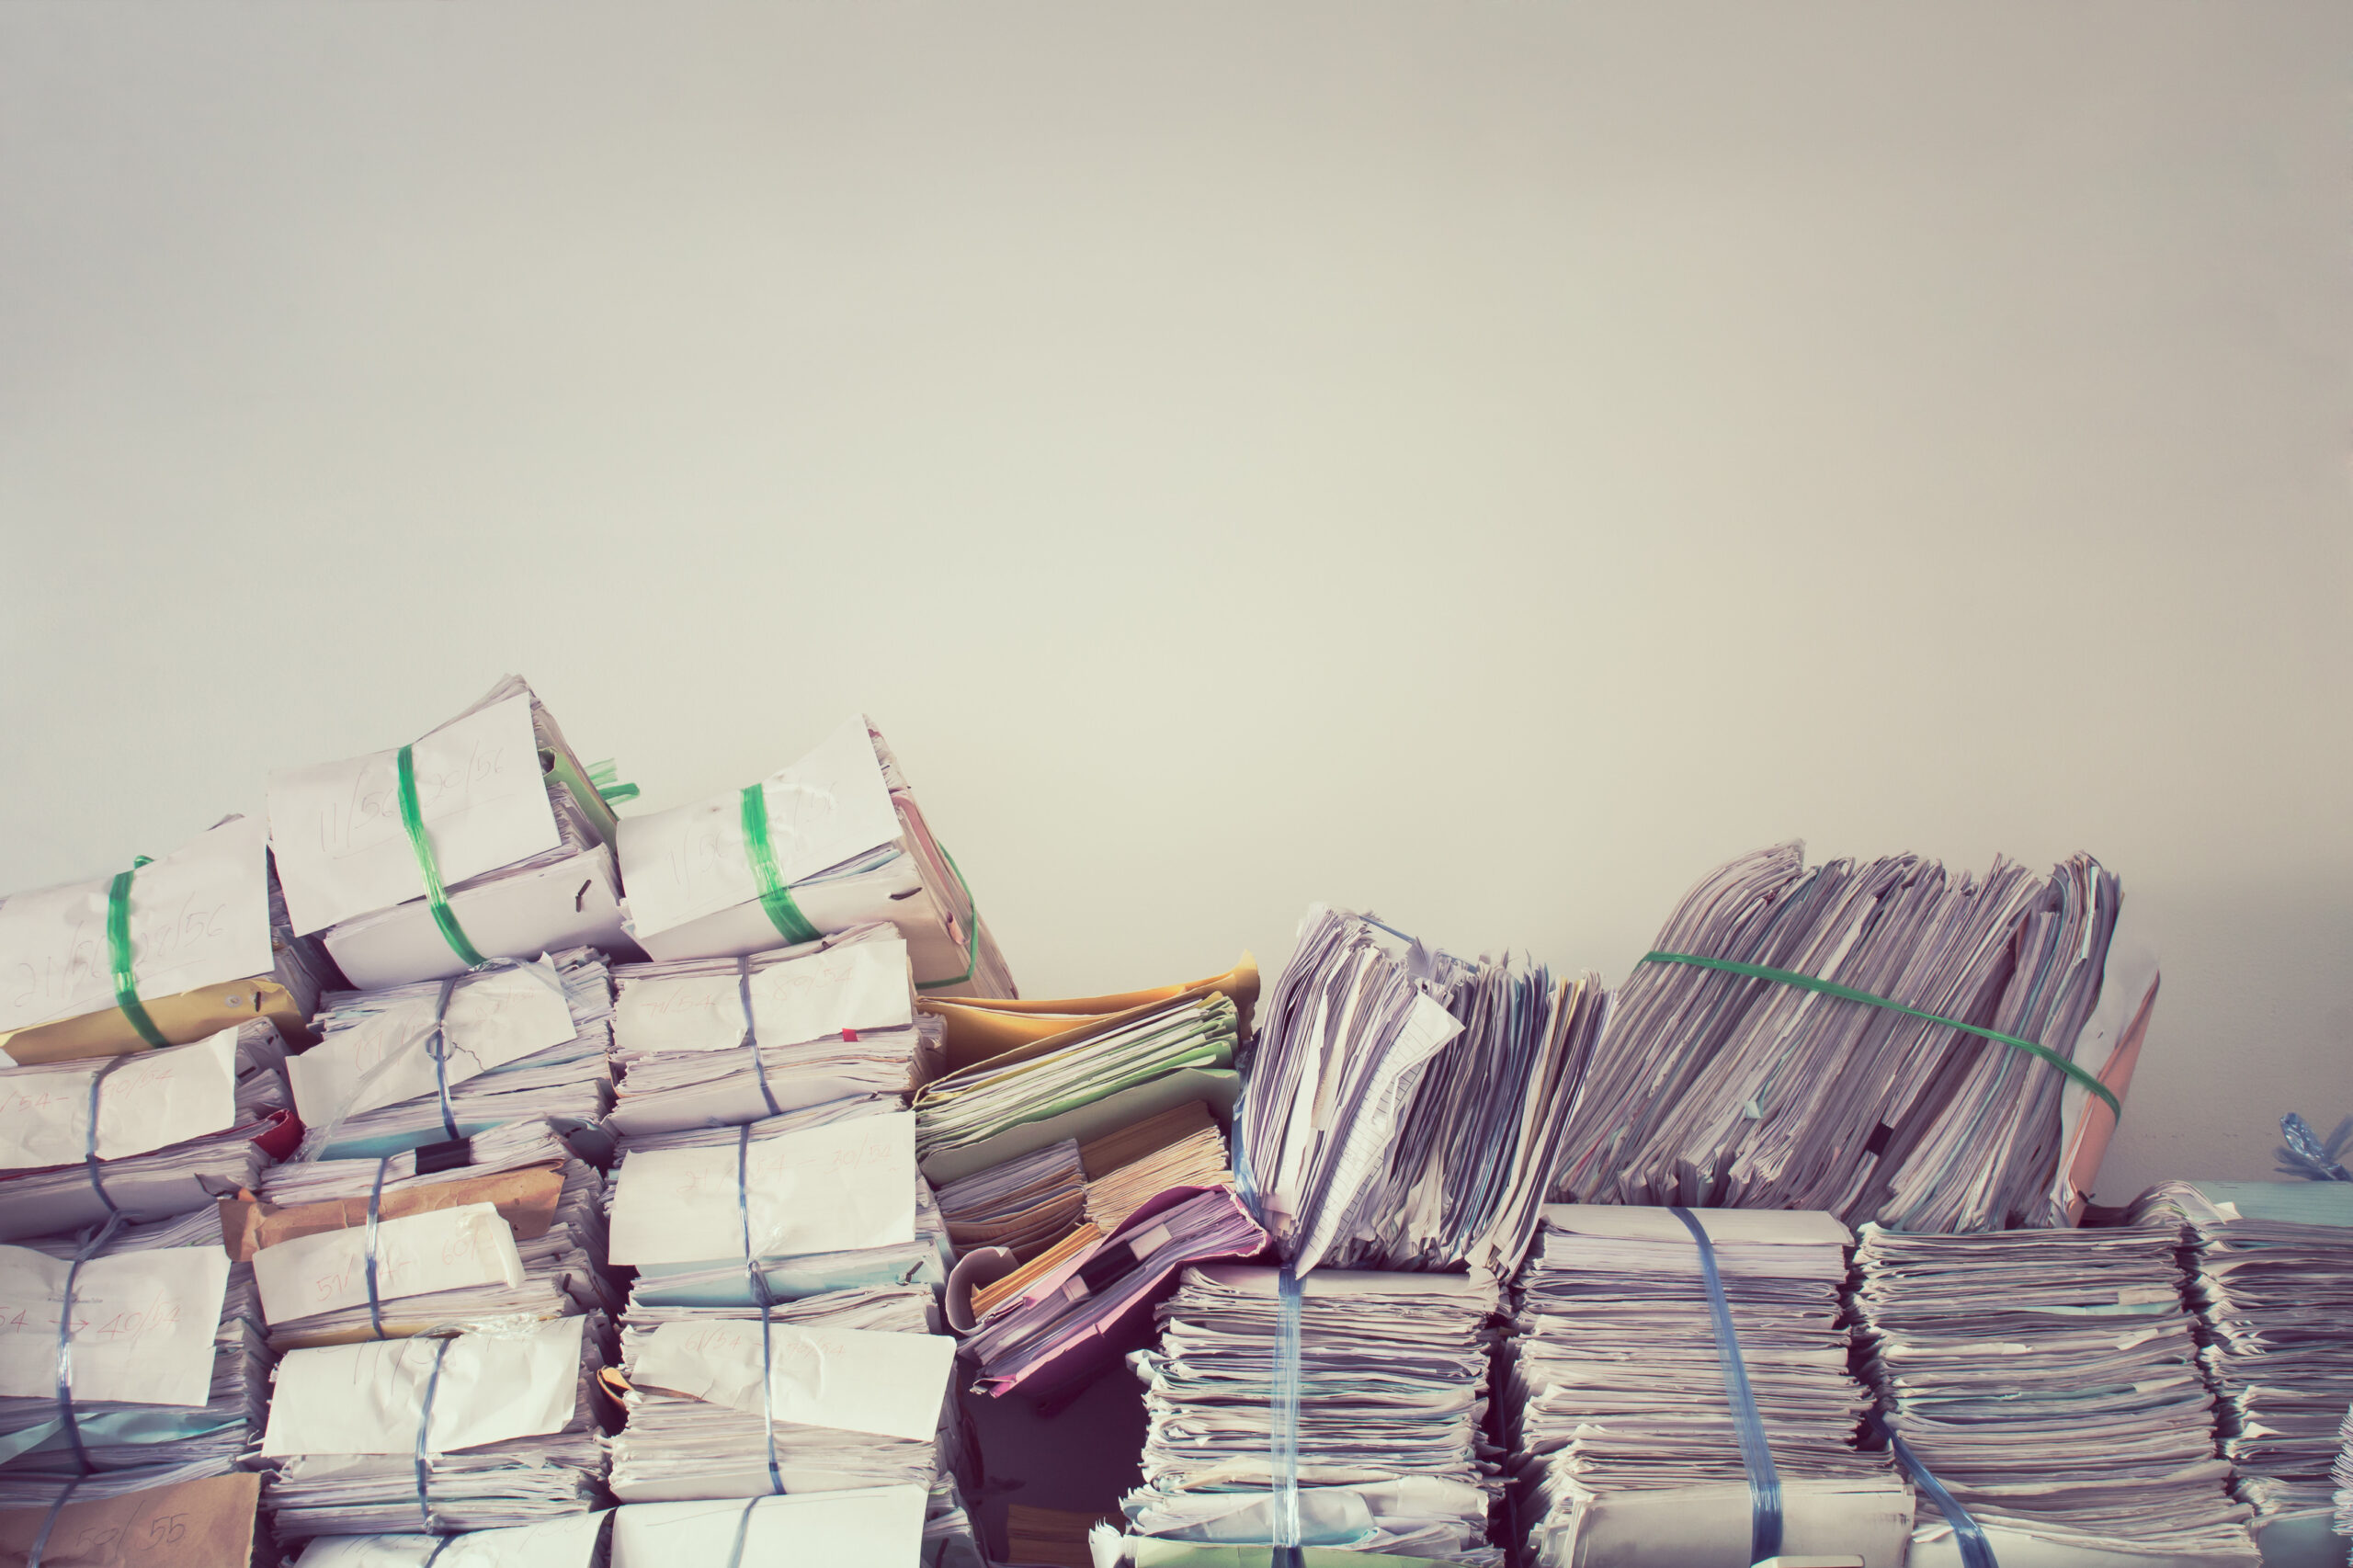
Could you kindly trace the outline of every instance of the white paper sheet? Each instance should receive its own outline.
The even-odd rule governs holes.
[[[905,941],[878,939],[823,951],[751,972],[749,985],[758,1040],[768,1046],[799,1043],[850,1030],[909,1026],[915,1017]],[[620,1049],[649,1051],[716,1051],[739,1047],[745,1028],[739,976],[723,974],[632,979],[620,987],[615,1007],[615,1043]]]
[[[524,1333],[474,1331],[446,1340],[425,1337],[290,1351],[279,1360],[261,1453],[267,1458],[304,1454],[413,1454],[438,1347],[446,1343],[432,1408],[428,1449],[438,1454],[561,1429],[572,1419],[578,1390],[585,1317],[556,1318]]]
[[[633,927],[642,937],[758,898],[760,890],[745,853],[741,824],[742,791],[730,790],[692,805],[620,819],[617,846]],[[763,781],[777,874],[789,885],[898,838],[899,824],[865,722],[861,716],[844,724],[813,752]]]
[[[298,934],[313,932],[336,922],[425,895],[415,852],[404,827],[397,791],[396,748],[350,759],[271,774],[268,782],[269,832],[287,906]],[[521,694],[446,724],[415,742],[413,754],[420,812],[444,887],[555,847],[560,844],[532,731],[529,696]]]
[[[238,816],[135,871],[129,894],[129,927],[135,992],[143,999],[161,997],[221,982],[270,973],[274,966],[266,875],[266,825],[258,820]],[[115,993],[108,931],[109,876],[0,898],[0,1031],[20,1028],[113,1006]]]
[[[435,1066],[426,1048],[437,998],[430,993],[403,1002],[347,1030],[338,1030],[313,1049],[288,1060],[289,1074],[298,1109],[308,1125],[324,1128],[340,1118],[438,1092]],[[524,968],[493,970],[460,981],[452,992],[444,1021],[447,1080],[452,1087],[490,1069],[574,1038],[576,1030],[554,965],[543,959]],[[399,1057],[362,1091],[359,1085],[368,1074],[397,1052]]]
[[[293,1568],[425,1568],[429,1562],[432,1568],[592,1568],[610,1509],[526,1527],[472,1531],[450,1537],[416,1534],[313,1537],[307,1545]]]
[[[745,1541],[740,1568],[910,1568],[920,1562],[927,1491],[913,1485],[762,1497],[752,1502],[696,1502],[633,1505],[615,1509],[610,1568],[680,1568],[681,1564],[727,1562],[741,1527]]]
[[[146,1153],[226,1129],[235,1122],[235,1028],[188,1045],[158,1050],[119,1061],[99,1090],[97,1153],[103,1160]],[[49,1069],[23,1069],[0,1076],[0,1169],[28,1169],[79,1164],[88,1151],[91,1081],[109,1062],[94,1062]]]
[[[492,1203],[476,1203],[384,1221],[378,1226],[376,1284],[379,1301],[470,1286],[502,1282],[519,1288],[525,1276],[512,1230]],[[252,1261],[265,1317],[271,1324],[368,1303],[367,1233],[363,1225],[308,1235],[256,1251]]]
[[[774,1419],[921,1441],[938,1431],[957,1341],[941,1335],[794,1326],[768,1324]],[[762,1413],[760,1324],[744,1319],[662,1324],[641,1342],[630,1364],[632,1381],[756,1415]]]
[[[745,1169],[754,1250],[760,1256],[785,1256],[903,1244],[915,1239],[915,1115],[893,1113],[853,1119],[753,1142]],[[745,1256],[734,1145],[635,1152],[623,1160],[610,1214],[608,1262],[619,1267],[691,1262]]]
[[[188,1406],[206,1404],[212,1377],[215,1338],[225,1293],[230,1260],[219,1246],[142,1250],[91,1258],[75,1272],[71,1358],[72,1386],[76,1401],[108,1400]],[[70,1262],[26,1248],[0,1245],[0,1395],[53,1399],[58,1389],[58,1332]]]

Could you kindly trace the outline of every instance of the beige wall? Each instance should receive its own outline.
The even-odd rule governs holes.
[[[892,735],[1031,991],[1097,990],[1216,970],[1245,945],[1275,961],[1311,898],[1365,904],[1460,949],[1509,943],[1620,978],[1683,887],[1722,857],[1791,834],[1827,855],[1915,849],[1970,865],[2089,848],[2122,872],[2170,955],[2158,1032],[2106,1185],[2111,1199],[2165,1173],[2266,1174],[2279,1113],[2353,1114],[2353,827],[2347,824],[2347,96],[2353,14],[2341,5],[1565,5],[710,6],[17,4],[0,7],[0,887],[96,874],[258,801],[265,770],[400,741],[520,668],[591,756],[616,754],[660,805],[748,780],[864,706]]]

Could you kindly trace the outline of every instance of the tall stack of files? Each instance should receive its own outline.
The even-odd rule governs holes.
[[[2135,931],[2117,878],[2080,854],[2042,878],[2001,859],[1982,878],[1910,855],[1805,867],[1802,844],[1789,843],[1729,862],[1691,890],[1619,994],[1614,1022],[1588,1064],[1553,1196],[1563,1200],[1723,1208],[1828,1210],[1855,1226],[1871,1219],[1896,1230],[1941,1233],[2073,1224],[2081,1215],[2139,1053],[2159,979],[2153,949]],[[1993,1030],[2024,1045],[1993,1040],[1953,1025]]]
[[[279,1359],[261,1451],[266,1471],[263,1506],[281,1541],[301,1540],[316,1535],[444,1534],[531,1525],[590,1511],[602,1501],[597,1377],[608,1360],[610,1326],[599,1313],[531,1321],[494,1320],[468,1325],[453,1335],[427,1335],[292,1350]]]
[[[1519,1278],[1502,1402],[1529,1568],[1574,1568],[1635,1560],[1745,1568],[1752,1560],[1754,1497],[1731,1403],[1699,1248],[1689,1230],[1672,1210],[1647,1207],[1552,1205]],[[1706,1231],[1779,1483],[1783,1554],[1858,1557],[1869,1568],[1901,1568],[1914,1519],[1911,1490],[1882,1453],[1859,1452],[1857,1442],[1870,1398],[1848,1369],[1848,1336],[1840,1320],[1851,1233],[1828,1213],[1709,1210],[1693,1215]]]
[[[875,923],[809,943],[748,957],[623,965],[614,971],[612,1059],[620,1074],[607,1130],[623,1137],[745,1123],[789,1110],[853,1099],[881,1109],[904,1108],[909,1095],[940,1070],[940,1020],[916,1010],[906,943],[891,926]]]
[[[462,713],[406,746],[270,775],[267,790],[270,842],[295,932],[316,934],[354,986],[372,990],[463,973],[491,958],[531,959],[553,950],[585,945],[625,959],[640,956],[627,936],[611,846],[617,820],[547,710],[521,678],[509,676]]]
[[[1487,1375],[1501,1297],[1499,1283],[1485,1276],[1322,1270],[1302,1279],[1299,1310],[1297,1473],[1301,1543],[1369,1552],[1499,1568],[1507,1555],[1488,1539],[1488,1511],[1503,1491],[1502,1455],[1486,1434]],[[1131,1358],[1145,1383],[1148,1434],[1142,1456],[1143,1484],[1121,1502],[1132,1531],[1165,1541],[1125,1543],[1137,1562],[1165,1561],[1169,1543],[1262,1543],[1273,1539],[1275,1474],[1270,1456],[1280,1310],[1278,1270],[1258,1266],[1208,1265],[1186,1268],[1176,1292],[1159,1308],[1160,1344]]]
[[[1555,980],[1545,968],[1520,960],[1462,960],[1397,935],[1370,917],[1314,905],[1303,919],[1293,957],[1271,994],[1240,1115],[1242,1149],[1256,1201],[1284,1257],[1302,1273],[1318,1266],[1391,1270],[1475,1269],[1507,1277],[1527,1246],[1558,1156],[1559,1141],[1586,1062],[1604,1034],[1610,1003],[1596,976]]]
[[[733,957],[810,942],[826,934],[880,922],[895,926],[908,945],[917,983],[929,995],[1017,995],[1012,978],[962,876],[937,841],[882,736],[861,716],[846,722],[813,752],[757,783],[681,808],[631,816],[620,824],[618,846],[631,937],[655,960]]]
[[[210,1206],[174,1218],[131,1225],[112,1221],[80,1236],[52,1236],[0,1250],[0,1508],[48,1505],[69,1481],[78,1500],[114,1497],[151,1486],[230,1473],[251,1460],[263,1427],[270,1368],[251,1268],[231,1263],[222,1248],[218,1210]],[[71,1281],[71,1329],[61,1345]]]
[[[0,1053],[17,1065],[67,1060],[195,1041],[257,1017],[269,1019],[290,1040],[308,1044],[307,1022],[322,992],[341,982],[323,946],[294,935],[269,858],[264,823],[233,815],[176,851],[99,878],[0,898],[0,971],[10,979],[0,990]]]
[[[1850,1305],[1881,1421],[1983,1532],[1999,1561],[2114,1568],[2246,1568],[2259,1561],[2245,1506],[2229,1494],[2230,1465],[2215,1451],[2215,1399],[2200,1372],[2194,1321],[2183,1303],[2173,1235],[2163,1229],[2021,1230],[1995,1234],[1904,1234],[1868,1225],[1861,1231]],[[1924,1481],[1909,1563],[1930,1568],[1968,1561],[1933,1492]]]
[[[534,1525],[445,1536],[413,1533],[313,1537],[290,1568],[607,1568],[607,1539],[615,1510],[604,1509]]]
[[[507,961],[473,973],[365,992],[333,994],[316,1021],[320,1042],[288,1062],[295,1100],[308,1129],[303,1150],[312,1156],[374,1156],[460,1139],[508,1121],[536,1119],[574,1130],[598,1125],[613,1101],[610,1051],[613,1013],[611,984],[604,959],[592,949],[573,948],[530,962]]]
[[[2220,1428],[2237,1497],[2251,1507],[2268,1560],[2323,1560],[2336,1550],[2327,1530],[2339,1426],[2353,1397],[2353,1184],[2327,1181],[2251,1182],[2177,1181],[2159,1185],[2135,1201],[2131,1218],[2181,1237],[2203,1344],[2200,1360],[2220,1399]]]
[[[276,1554],[256,1532],[257,1476],[244,1473],[192,1479],[107,1496],[90,1495],[78,1487],[61,1504],[0,1510],[0,1561],[28,1563],[36,1551],[55,1568],[143,1568],[150,1563],[168,1563],[170,1568],[243,1568],[276,1562]]]
[[[264,1017],[222,1029],[192,1044],[89,1060],[0,1069],[0,1241],[66,1232],[104,1221],[118,1210],[131,1221],[151,1221],[188,1212],[255,1183],[274,1162],[293,1153],[302,1131],[290,1107],[285,1044],[274,1024]]]

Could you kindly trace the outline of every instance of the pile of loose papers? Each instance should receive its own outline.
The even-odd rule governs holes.
[[[1905,1235],[1867,1225],[1860,1235],[1851,1307],[1885,1422],[1985,1531],[1998,1558],[2059,1562],[2063,1553],[2115,1553],[2102,1562],[2223,1567],[2257,1562],[2246,1506],[2229,1494],[2230,1465],[2215,1451],[2215,1399],[2200,1371],[2194,1322],[2183,1303],[2174,1235],[2163,1228],[2023,1231],[1981,1235]],[[1961,1561],[1950,1530],[1924,1495],[1910,1562],[1929,1567]]]
[[[1486,1436],[1487,1374],[1501,1296],[1489,1278],[1446,1275],[1319,1271],[1302,1281],[1298,1470],[1302,1541],[1498,1568],[1506,1553],[1489,1541],[1489,1508],[1502,1493],[1502,1457]],[[1186,1268],[1176,1292],[1159,1308],[1160,1343],[1131,1358],[1145,1382],[1149,1427],[1142,1456],[1143,1484],[1121,1505],[1135,1533],[1183,1541],[1264,1542],[1272,1539],[1270,1440],[1279,1309],[1278,1271],[1262,1267],[1208,1265]]]
[[[1753,1505],[1694,1237],[1675,1214],[1658,1208],[1552,1205],[1519,1279],[1503,1404],[1513,1449],[1518,1509],[1532,1568],[1610,1564],[1647,1551],[1689,1568],[1749,1563]],[[1913,1526],[1910,1490],[1882,1453],[1858,1452],[1857,1441],[1870,1397],[1848,1371],[1848,1336],[1840,1321],[1850,1233],[1825,1212],[1696,1211],[1708,1233],[1779,1483],[1785,1553],[1859,1557],[1869,1568],[1898,1568]]]
[[[2075,1223],[2115,1120],[2107,1104],[2049,1062],[2018,1048],[1890,1008],[1679,960],[1697,957],[1791,972],[2038,1044],[2095,1076],[2120,1102],[2153,1004],[2157,977],[2153,950],[2131,933],[2117,878],[2080,854],[2041,877],[2004,860],[1981,878],[1911,856],[1807,868],[1794,842],[1731,861],[1692,890],[1619,993],[1614,1023],[1590,1061],[1554,1195],[1595,1202],[1822,1210],[1917,1233]]]

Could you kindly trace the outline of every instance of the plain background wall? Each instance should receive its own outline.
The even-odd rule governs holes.
[[[520,669],[589,756],[616,756],[658,807],[743,784],[863,708],[889,733],[1031,994],[1128,987],[1282,956],[1311,899],[1366,906],[1461,951],[1508,945],[1621,978],[1685,887],[1721,858],[1792,835],[1822,856],[1916,850],[1968,866],[2090,849],[2121,872],[2168,955],[2156,1032],[2102,1188],[2114,1199],[2165,1174],[2268,1175],[2279,1113],[2353,1114],[2353,823],[2348,823],[2347,188],[2353,13],[2339,4],[1092,6],[43,5],[0,6],[0,888],[99,875],[259,802],[267,769],[397,744]]]

